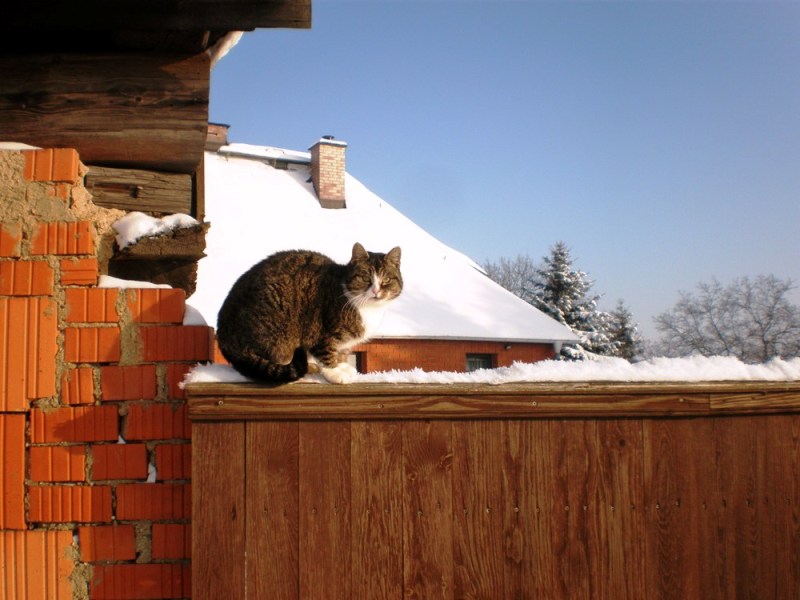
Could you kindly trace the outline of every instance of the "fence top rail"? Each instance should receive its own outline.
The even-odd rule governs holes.
[[[381,419],[519,419],[583,417],[588,418],[696,416],[800,412],[800,381],[663,382],[631,383],[590,381],[586,382],[513,383],[497,385],[483,384],[368,384],[333,385],[307,383],[273,386],[250,383],[190,383],[186,387],[190,419],[197,421],[256,420]]]

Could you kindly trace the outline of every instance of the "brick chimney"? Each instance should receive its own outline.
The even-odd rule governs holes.
[[[336,140],[331,136],[325,136],[309,149],[311,153],[311,173],[312,181],[320,203],[323,208],[337,209],[346,207],[345,198],[345,151],[348,143]]]

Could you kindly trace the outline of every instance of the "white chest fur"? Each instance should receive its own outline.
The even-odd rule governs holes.
[[[374,305],[361,307],[359,310],[365,330],[364,338],[367,339],[373,336],[377,331],[383,319],[385,311],[387,307],[386,303],[381,302]]]

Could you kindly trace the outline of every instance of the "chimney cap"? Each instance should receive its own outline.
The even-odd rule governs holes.
[[[320,138],[319,141],[312,145],[310,149],[316,146],[321,144],[323,145],[344,147],[345,149],[348,145],[346,141],[340,140],[335,139],[335,137],[331,135],[325,135]]]

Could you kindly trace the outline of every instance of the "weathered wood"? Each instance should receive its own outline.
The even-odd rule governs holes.
[[[635,418],[604,413],[558,418],[535,416],[486,418],[478,411],[448,417],[321,419],[305,404],[295,420],[258,414],[239,423],[196,421],[193,462],[203,461],[204,473],[235,470],[246,484],[247,551],[241,546],[239,529],[228,530],[229,494],[218,494],[220,483],[207,494],[208,476],[194,479],[195,495],[218,507],[195,514],[195,570],[217,558],[221,547],[234,549],[247,574],[247,598],[271,597],[482,598],[725,599],[733,597],[793,598],[800,587],[800,413],[764,411],[737,415],[710,410],[685,417],[654,413]],[[247,427],[246,470],[232,463],[240,448],[222,450],[224,435],[208,436],[209,430]],[[711,393],[733,393],[733,383],[684,385]],[[763,384],[742,384],[741,393],[774,393]],[[315,386],[332,392],[331,399],[354,398],[336,386]],[[554,385],[546,388],[552,395],[587,390]],[[356,395],[358,401],[370,407],[386,399]],[[774,384],[788,394],[797,384]],[[261,397],[266,413],[274,395]],[[510,390],[493,387],[494,392],[508,398]],[[682,390],[668,386],[664,393],[673,396]],[[625,385],[624,394],[633,394],[637,388]],[[209,528],[207,520],[216,517],[220,522]],[[513,389],[530,394],[530,385]],[[217,541],[227,530],[231,540]]]
[[[768,453],[766,459],[765,477],[771,486],[772,500],[771,506],[775,521],[775,553],[785,568],[777,569],[775,584],[775,598],[787,598],[796,595],[800,570],[800,479],[796,475],[800,470],[800,417],[771,416],[764,419],[768,424],[767,443]]]
[[[250,598],[280,598],[284,600],[294,600],[298,599],[299,563],[299,436],[297,423],[278,424],[273,422],[247,423],[246,452],[246,492],[247,510],[246,571],[248,594]]]
[[[355,421],[351,424],[352,522],[352,598],[379,598],[388,600],[403,598],[403,506],[401,493],[403,473],[402,429],[398,422]]]
[[[503,495],[509,507],[506,511],[504,532],[505,542],[504,598],[565,598],[566,594],[558,566],[556,555],[563,544],[556,538],[565,534],[563,499],[557,497],[553,457],[551,450],[550,421],[502,421],[502,428],[505,445],[503,465]]]
[[[453,531],[452,468],[453,455],[452,442],[452,428],[450,422],[434,422],[417,421],[404,424],[403,431],[404,485],[402,491],[405,516],[403,520],[404,582],[406,597],[421,600],[436,598],[454,599]]]
[[[459,456],[462,460],[453,460],[453,512],[454,594],[456,598],[490,598],[504,588],[504,558],[503,547],[504,511],[508,508],[502,495],[503,438],[498,423],[487,421],[458,421],[453,423],[452,440],[454,457]]]
[[[645,421],[645,490],[649,491],[645,498],[645,509],[648,515],[647,540],[647,565],[658,567],[646,570],[648,597],[670,599],[686,598],[703,591],[698,597],[721,597],[709,593],[712,582],[714,547],[705,523],[713,519],[714,508],[708,509],[708,494],[700,494],[712,477],[712,462],[709,455],[714,438],[711,434],[711,420],[692,421],[679,419],[673,421],[659,420]]]
[[[116,208],[128,211],[140,211],[165,215],[177,213],[192,215],[192,176],[187,174],[178,174],[153,171],[90,166],[85,179],[85,186],[92,195],[94,204],[109,208]]]
[[[800,412],[800,382],[743,382],[737,383],[636,384],[580,383],[477,385],[354,384],[343,386],[311,384],[296,384],[272,387],[255,384],[198,383],[187,385],[190,415],[195,420],[245,419],[391,419],[516,418],[656,416],[698,416],[716,414],[744,414],[774,412]],[[754,399],[747,402],[724,401],[732,397]]]
[[[70,30],[81,32],[101,30],[186,31],[223,30],[232,31],[251,30],[257,28],[308,28],[311,24],[311,0],[186,0],[166,2],[157,2],[137,0],[117,0],[112,4],[96,0],[77,0],[66,5],[58,0],[30,0],[26,2],[9,5],[6,16],[6,26],[12,31],[18,29]]]
[[[643,436],[641,419],[605,419],[596,421],[596,436],[588,450],[596,467],[591,471],[594,475],[589,497],[588,540],[593,597],[601,598],[634,600],[642,595],[636,582],[643,582],[648,568],[645,555],[645,501],[643,495],[643,479],[640,467],[643,462]]]
[[[241,423],[228,423],[220,425],[202,424],[193,426],[193,440],[197,445],[193,447],[192,478],[194,489],[192,496],[192,518],[195,525],[192,538],[193,569],[192,586],[192,597],[199,600],[216,600],[220,598],[245,598],[246,564],[242,559],[245,548],[245,425]]]
[[[46,147],[68,147],[77,149],[83,162],[90,164],[168,171],[191,174],[197,170],[203,152],[207,128],[210,72],[209,57],[204,53],[192,55],[121,54],[48,54],[0,56],[0,129],[5,139]],[[78,13],[72,5],[69,10]]]
[[[300,598],[311,600],[337,600],[351,597],[351,525],[350,424],[345,422],[302,422],[299,427],[299,467],[300,471],[299,498],[300,527],[299,534],[299,584]]]

